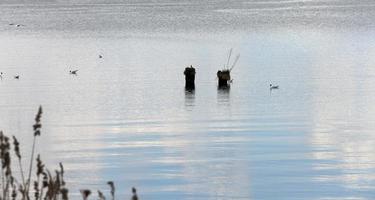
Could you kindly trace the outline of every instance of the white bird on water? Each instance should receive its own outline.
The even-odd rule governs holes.
[[[279,86],[278,85],[274,85],[270,84],[270,90],[275,89],[279,89]]]
[[[21,27],[22,26],[26,26],[23,24],[19,24],[9,23],[10,26]]]

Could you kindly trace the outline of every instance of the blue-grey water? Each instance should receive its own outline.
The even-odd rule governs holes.
[[[61,161],[66,169],[66,179],[72,199],[79,199],[79,189],[89,188],[94,191],[101,188],[109,196],[108,180],[115,181],[117,199],[130,199],[132,186],[136,186],[141,199],[185,199],[320,200],[375,200],[375,1],[333,0],[259,0],[201,1],[195,0],[169,1],[165,0],[119,1],[82,0],[76,1],[34,1],[1,1],[0,6],[0,71],[4,72],[0,85],[0,128],[5,134],[19,137],[27,166],[32,140],[32,125],[38,106],[43,105],[42,134],[38,141],[37,149],[49,169],[56,169]],[[229,90],[217,90],[216,72],[227,62],[228,50],[242,55],[232,72],[233,82]],[[185,92],[183,70],[191,64],[197,68],[195,92]],[[278,90],[269,90],[269,83],[280,85]],[[73,69],[79,69],[77,77],[68,73]],[[14,79],[13,75],[21,75],[19,80]],[[17,27],[9,23],[26,25]]]

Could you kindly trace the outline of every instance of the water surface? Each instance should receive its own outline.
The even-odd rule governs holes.
[[[78,188],[104,189],[108,195],[106,182],[111,179],[116,183],[118,198],[129,198],[132,185],[138,188],[141,199],[362,199],[373,199],[375,195],[375,138],[372,134],[375,130],[375,108],[372,103],[375,99],[375,72],[374,3],[370,1],[221,1],[213,2],[187,1],[113,1],[109,2],[99,1],[62,2],[4,3],[0,4],[0,46],[0,70],[5,73],[0,83],[0,127],[6,134],[19,136],[23,153],[28,156],[32,135],[31,126],[38,106],[43,105],[43,131],[38,144],[38,149],[49,168],[56,168],[63,161],[67,172],[67,182],[73,199],[79,199]],[[215,73],[225,64],[230,47],[242,56],[232,72],[233,82],[229,90],[217,90]],[[192,64],[197,69],[196,90],[192,92],[184,91],[183,68]],[[269,91],[269,83],[280,85],[280,90]],[[69,75],[71,69],[79,69],[77,76]],[[9,26],[9,22],[27,25],[20,27]],[[20,74],[20,80],[12,79],[15,74]]]

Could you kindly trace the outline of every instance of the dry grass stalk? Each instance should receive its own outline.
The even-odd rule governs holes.
[[[30,199],[28,195],[29,193],[29,189],[31,180],[31,175],[33,163],[34,156],[35,150],[35,145],[37,136],[40,136],[41,132],[41,126],[42,128],[41,119],[42,111],[42,107],[40,106],[38,110],[37,114],[35,118],[35,124],[33,125],[34,135],[32,149],[31,159],[30,162],[29,173],[26,185],[25,193],[27,194],[27,199]]]
[[[23,186],[24,185],[26,184],[25,181],[23,169],[22,165],[21,156],[20,150],[19,143],[16,137],[14,136],[13,135],[13,140],[14,150],[19,162],[19,166],[22,179]]]

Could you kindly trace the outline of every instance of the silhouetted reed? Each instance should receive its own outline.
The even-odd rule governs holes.
[[[22,184],[24,185],[26,184],[25,181],[23,170],[21,158],[20,148],[19,147],[19,143],[16,137],[14,135],[13,138],[14,150],[19,162],[19,166],[22,180]]]
[[[108,181],[107,183],[110,187],[111,190],[110,191],[112,199],[113,200],[115,199],[115,187],[113,181]]]
[[[35,150],[35,145],[37,136],[40,136],[41,132],[41,127],[42,127],[41,123],[42,107],[40,106],[38,110],[37,114],[35,118],[35,123],[33,126],[34,134],[32,147],[32,151],[30,163],[29,170],[28,178],[26,184],[26,192],[27,196],[29,200],[28,193],[29,195],[29,189],[31,180],[31,175],[33,163]]]
[[[136,192],[136,188],[133,187],[132,190],[133,195],[131,200],[138,200],[138,197]]]
[[[106,199],[103,193],[99,190],[98,189],[98,194],[99,200],[105,200]]]
[[[42,107],[39,107],[35,120],[35,124],[33,126],[34,135],[33,136],[33,142],[31,151],[31,155],[30,166],[29,164],[27,179],[25,179],[23,166],[22,165],[22,155],[19,140],[14,136],[12,137],[13,141],[13,153],[11,153],[11,145],[9,137],[5,135],[1,130],[0,133],[0,161],[1,165],[0,182],[1,185],[0,190],[0,200],[32,200],[30,199],[39,200],[69,200],[69,190],[67,189],[64,177],[64,167],[62,163],[59,163],[59,169],[52,172],[47,169],[42,161],[40,154],[37,153],[35,174],[36,176],[35,180],[32,180],[33,163],[34,159],[36,144],[36,138],[41,135],[41,127]],[[12,169],[14,169],[12,162],[12,158],[16,158],[18,161],[19,172],[21,177],[22,182],[18,182],[17,178],[14,177]],[[110,188],[110,194],[113,200],[115,200],[115,185],[113,181],[108,181],[107,183]],[[85,189],[80,190],[83,200],[88,200],[92,190]],[[103,193],[98,189],[98,196],[99,200],[104,200],[106,199]],[[139,200],[133,187],[133,199]],[[31,194],[33,198],[29,198]]]
[[[91,193],[91,191],[87,189],[82,189],[84,190],[80,190],[80,192],[82,196],[83,200],[87,200],[89,196]]]

